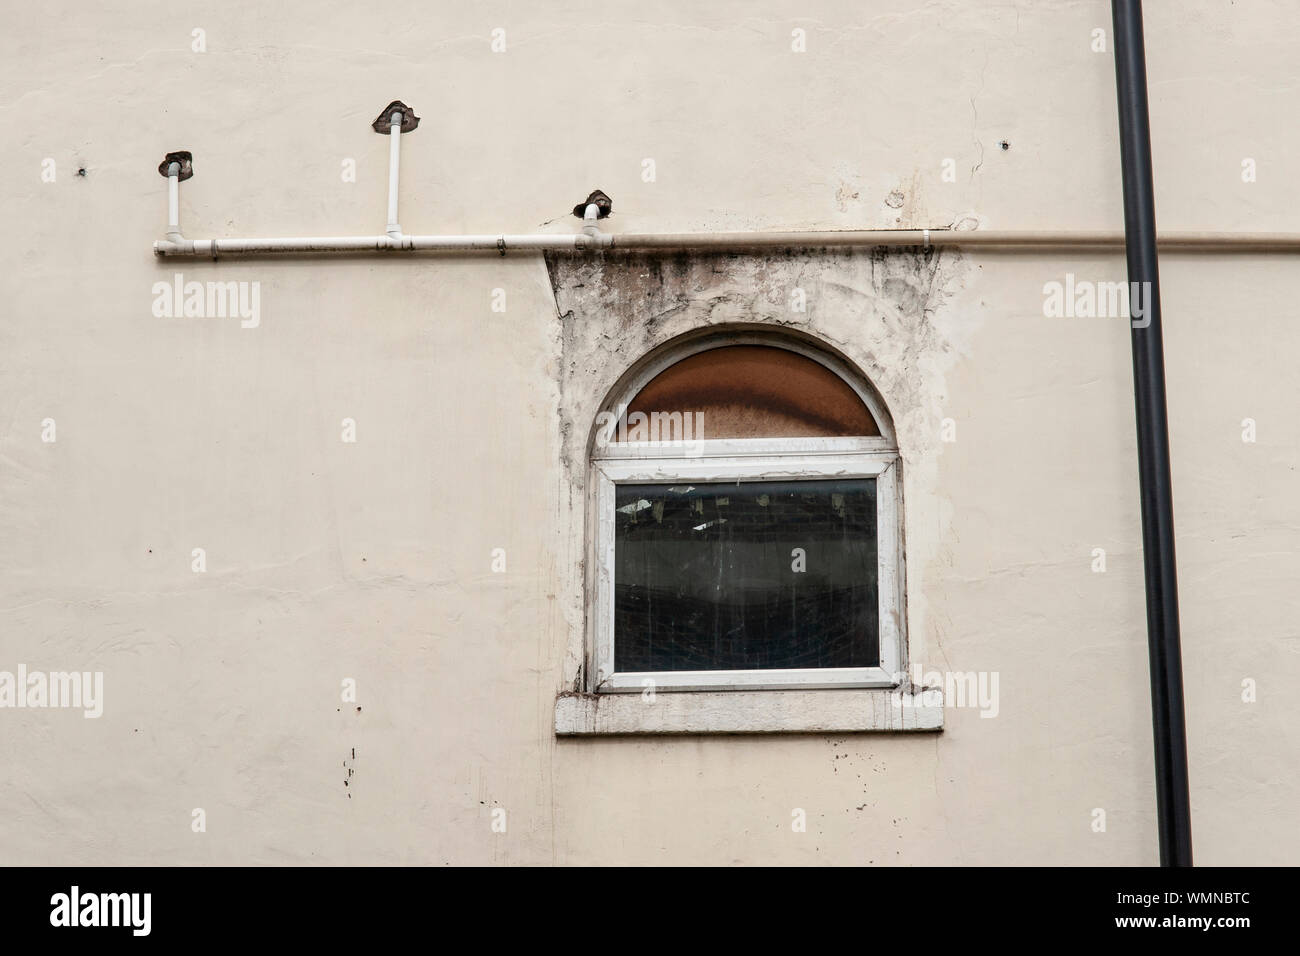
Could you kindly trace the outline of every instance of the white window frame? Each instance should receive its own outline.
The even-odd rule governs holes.
[[[592,537],[593,587],[588,673],[588,692],[611,694],[642,692],[648,687],[669,692],[862,689],[897,688],[907,666],[900,459],[882,403],[844,365],[816,349],[763,336],[731,336],[702,339],[646,366],[621,392],[629,401],[658,373],[693,353],[733,345],[758,344],[787,349],[820,362],[853,388],[877,421],[881,437],[821,438],[705,439],[681,442],[598,442],[592,451],[591,470],[595,532]],[[826,479],[831,478],[872,478],[876,479],[879,666],[864,668],[832,668],[619,672],[614,667],[615,490],[618,484]]]
[[[735,688],[756,690],[895,687],[903,670],[901,625],[900,548],[896,453],[872,450],[865,439],[820,439],[821,448],[814,451],[798,439],[739,439],[699,442],[700,454],[691,458],[663,457],[665,442],[626,443],[633,460],[607,459],[596,461],[597,552],[595,616],[595,692],[642,692],[648,685],[660,690],[698,691]],[[619,672],[614,668],[615,574],[615,493],[618,484],[832,479],[870,478],[876,481],[879,667]]]

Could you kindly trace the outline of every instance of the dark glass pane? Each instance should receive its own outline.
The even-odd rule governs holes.
[[[615,670],[654,671],[858,667],[879,665],[877,575],[876,484],[874,479],[616,485],[615,612]]]

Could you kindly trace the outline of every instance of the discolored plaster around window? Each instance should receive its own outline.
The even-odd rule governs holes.
[[[567,478],[569,584],[564,604],[568,638],[554,720],[557,735],[672,733],[737,733],[941,730],[943,711],[932,692],[922,705],[907,686],[828,690],[753,690],[660,692],[655,707],[646,707],[638,694],[591,694],[593,565],[589,548],[594,513],[588,486],[597,415],[665,351],[698,337],[771,335],[827,354],[860,372],[881,397],[903,461],[934,456],[945,391],[943,375],[964,347],[949,304],[965,290],[973,268],[958,250],[914,249],[862,250],[823,248],[747,254],[714,253],[547,255],[546,262],[558,312],[560,456]]]
[[[570,476],[583,474],[595,416],[613,389],[656,348],[685,335],[726,328],[780,330],[844,357],[864,373],[894,411],[900,431],[927,429],[941,399],[934,376],[955,346],[936,317],[967,282],[972,268],[961,252],[954,249],[821,249],[745,254],[703,253],[546,255],[546,261],[559,317],[561,458]],[[906,434],[899,434],[901,448],[909,444]],[[925,417],[924,425],[911,419],[918,414]]]

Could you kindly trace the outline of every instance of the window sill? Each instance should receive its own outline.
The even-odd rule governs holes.
[[[923,695],[883,688],[866,689],[693,692],[658,692],[651,701],[638,694],[560,694],[555,705],[555,732],[557,736],[582,736],[672,734],[832,733],[885,732],[937,732],[943,730],[943,706],[939,690],[929,690]]]

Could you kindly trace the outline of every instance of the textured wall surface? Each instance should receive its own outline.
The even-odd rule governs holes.
[[[615,199],[610,232],[905,227],[1116,229],[1123,225],[1107,2],[592,3],[560,10],[520,3],[236,3],[188,9],[155,2],[3,3],[0,77],[0,669],[103,671],[103,716],[66,709],[0,709],[0,863],[1154,863],[1156,844],[1129,336],[1123,319],[1045,317],[1045,282],[1124,280],[1122,254],[897,252],[544,261],[542,255],[161,262],[150,251],[167,221],[163,153],[191,149],[196,176],[181,186],[182,228],[192,238],[382,233],[389,144],[369,124],[396,97],[423,119],[402,144],[401,226],[409,233],[574,232],[570,208],[596,186]],[[926,670],[999,673],[999,715],[950,708],[943,734],[555,740],[554,697],[572,683],[584,626],[585,455],[594,413],[645,351],[695,328],[730,324],[793,326],[854,361],[888,402],[903,454],[910,652]],[[1293,256],[1165,255],[1162,266],[1195,843],[1199,863],[1295,863],[1300,779],[1294,582],[1300,574]],[[1148,2],[1146,27],[1158,212],[1161,229],[1300,230],[1295,162],[1299,20],[1287,2]],[[155,315],[155,283],[257,282],[260,319]],[[790,314],[790,288],[806,290],[807,313]]]

